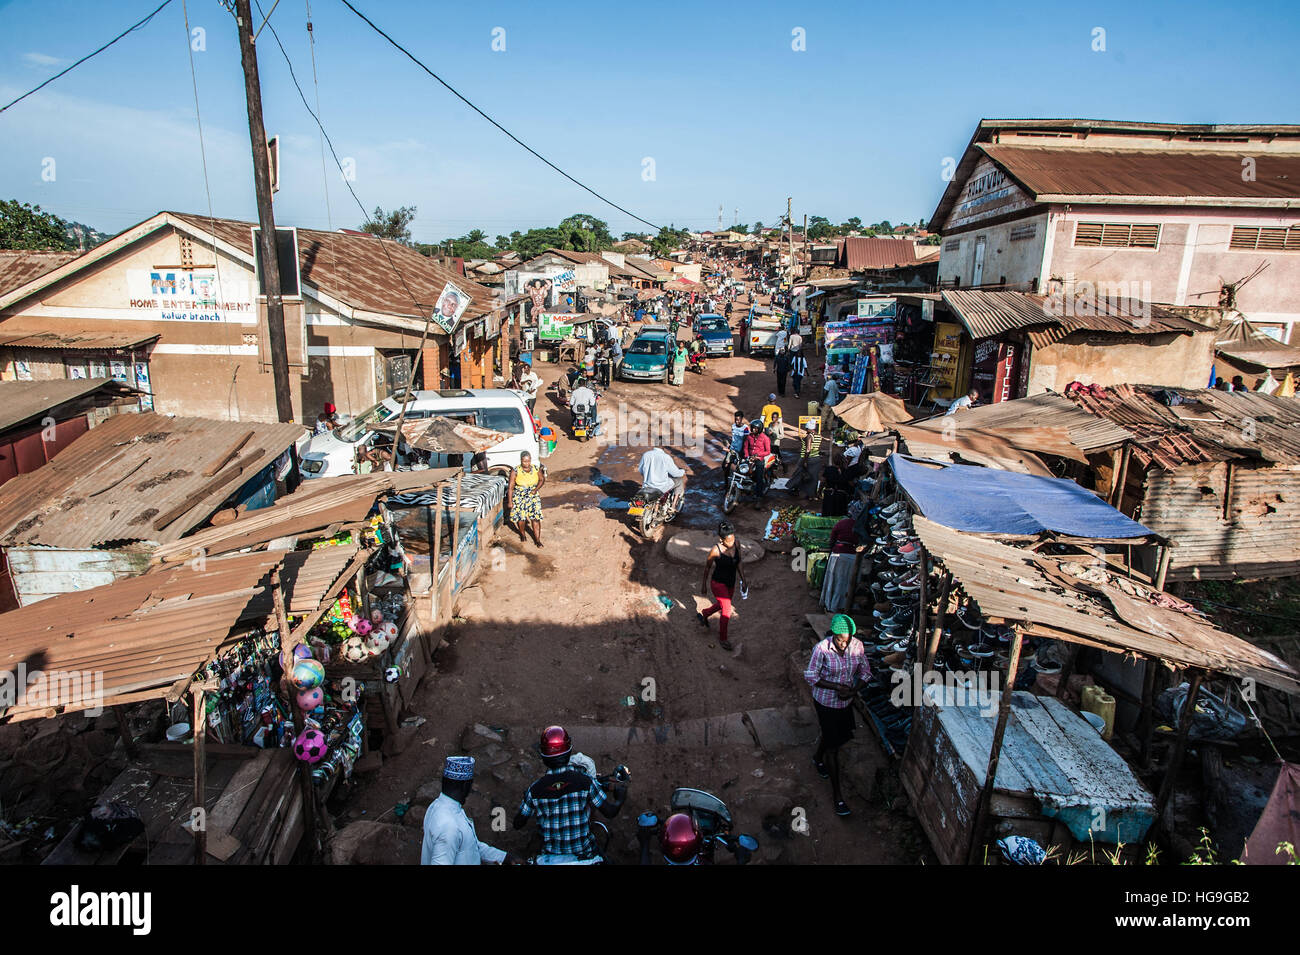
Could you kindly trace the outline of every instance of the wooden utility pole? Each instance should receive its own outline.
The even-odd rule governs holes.
[[[283,422],[294,421],[289,379],[287,346],[275,225],[272,204],[268,145],[263,120],[257,59],[254,44],[254,29],[249,0],[234,0],[245,85],[253,163],[254,179],[260,229],[261,270],[266,292],[268,343],[271,361],[278,419]]]
[[[790,262],[790,269],[789,276],[793,282],[794,258],[793,227],[792,212],[792,197],[787,197],[787,214],[786,221],[788,233]]]

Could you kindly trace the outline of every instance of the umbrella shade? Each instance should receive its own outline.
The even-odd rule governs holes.
[[[832,408],[833,413],[854,430],[864,433],[875,433],[890,430],[893,425],[911,420],[911,415],[907,412],[903,401],[895,397],[878,392],[867,394],[848,395]]]
[[[404,422],[402,429],[403,438],[411,447],[438,453],[475,453],[488,450],[508,439],[509,435],[498,431],[483,428],[444,417],[435,416],[430,418]],[[396,422],[389,424],[380,424],[374,429],[391,433],[396,431]]]

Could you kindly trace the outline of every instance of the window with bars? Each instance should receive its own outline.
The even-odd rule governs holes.
[[[1134,224],[1118,223],[1080,222],[1076,224],[1075,247],[1142,248],[1154,249],[1158,247],[1160,228],[1159,224]]]
[[[1270,251],[1300,251],[1300,227],[1256,227],[1234,226],[1232,232],[1229,244],[1229,250]]]

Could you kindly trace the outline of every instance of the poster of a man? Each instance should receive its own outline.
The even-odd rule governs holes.
[[[470,302],[469,296],[451,283],[447,283],[441,293],[436,303],[433,318],[449,335],[456,327],[460,319],[469,306]]]

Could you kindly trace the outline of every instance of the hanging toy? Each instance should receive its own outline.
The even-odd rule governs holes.
[[[295,738],[293,745],[293,750],[296,757],[301,761],[308,763],[315,763],[321,760],[328,748],[325,736],[318,728],[307,728]]]
[[[298,661],[293,667],[290,679],[295,688],[299,690],[308,690],[318,687],[324,682],[325,676],[324,667],[317,661],[313,659],[304,659]]]
[[[323,704],[325,697],[323,687],[317,686],[312,688],[299,691],[296,696],[296,702],[299,709],[306,713],[314,710]]]

